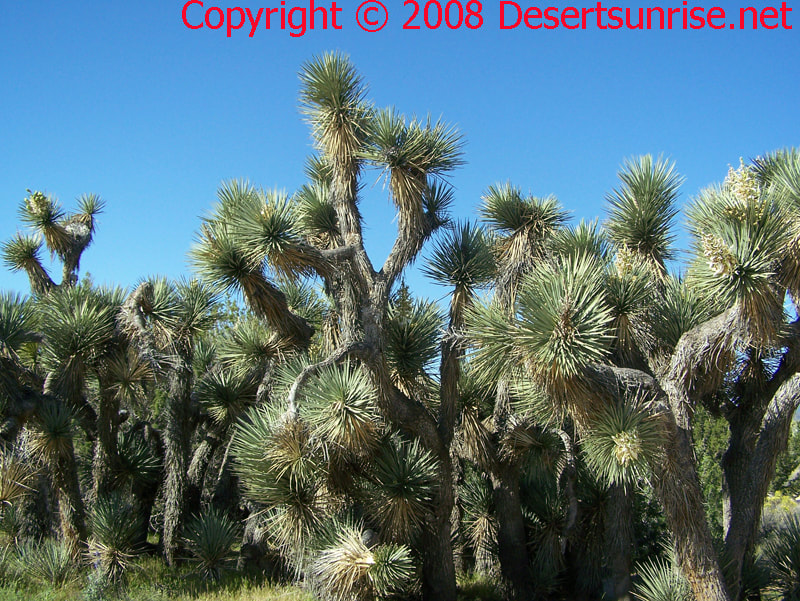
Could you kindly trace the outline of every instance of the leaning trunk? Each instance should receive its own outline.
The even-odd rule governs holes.
[[[696,599],[706,601],[730,601],[706,519],[702,495],[695,465],[690,433],[686,429],[677,428],[673,421],[675,429],[671,432],[666,445],[666,459],[654,475],[654,483],[665,511],[666,519],[672,533],[679,563]]]
[[[729,567],[729,583],[733,599],[741,597],[742,570],[747,564],[752,562],[761,519],[763,505],[773,478],[778,457],[787,447],[793,416],[800,402],[800,375],[794,375],[780,386],[768,405],[761,421],[746,428],[736,428],[735,423],[731,423],[731,442],[723,461],[725,491],[725,549]],[[736,453],[746,444],[746,453]]]

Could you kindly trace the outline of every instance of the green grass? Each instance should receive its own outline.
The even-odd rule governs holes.
[[[187,601],[311,601],[311,595],[297,586],[273,583],[264,577],[252,573],[232,572],[225,574],[219,582],[204,581],[189,565],[173,569],[168,568],[160,558],[141,558],[134,562],[126,574],[123,583],[115,588],[105,588],[101,594],[91,594],[89,590],[90,581],[89,570],[83,570],[75,583],[62,587],[54,587],[48,584],[21,579],[0,582],[0,601]]]

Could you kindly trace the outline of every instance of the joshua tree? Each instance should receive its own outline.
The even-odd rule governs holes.
[[[319,154],[309,165],[310,183],[291,199],[273,192],[262,192],[242,183],[231,183],[219,191],[220,203],[203,225],[193,256],[200,274],[214,283],[241,291],[255,315],[265,320],[277,334],[300,350],[310,346],[313,330],[307,321],[289,309],[285,296],[269,277],[293,278],[308,273],[321,278],[336,315],[337,348],[303,369],[289,388],[284,406],[291,414],[305,385],[316,375],[346,360],[355,361],[369,374],[381,416],[393,426],[413,435],[438,461],[440,473],[439,486],[448,528],[440,528],[433,542],[423,548],[423,587],[427,598],[455,599],[455,581],[449,530],[452,479],[447,416],[437,417],[413,392],[399,387],[387,362],[385,337],[391,288],[434,231],[444,224],[451,194],[440,178],[460,163],[461,137],[444,123],[406,118],[392,109],[376,110],[366,101],[366,86],[347,59],[339,54],[327,54],[306,64],[301,73],[301,102]],[[364,248],[358,199],[361,174],[369,166],[381,169],[398,214],[398,235],[384,266],[376,270]]]
[[[694,256],[684,282],[666,273],[664,263],[670,253],[670,221],[674,215],[674,194],[655,194],[654,182],[673,180],[668,164],[647,157],[627,165],[622,175],[625,186],[613,196],[608,230],[617,254],[613,265],[591,248],[574,253],[557,252],[532,270],[524,280],[510,315],[496,304],[475,309],[470,320],[471,336],[477,346],[474,362],[496,378],[519,365],[574,419],[579,437],[590,440],[593,434],[610,441],[604,459],[628,468],[646,456],[674,538],[678,561],[697,599],[725,599],[738,596],[741,568],[753,545],[761,506],[774,470],[777,453],[786,443],[791,416],[798,405],[793,324],[785,323],[783,301],[794,290],[798,178],[796,151],[775,154],[731,173],[723,186],[705,191],[689,207]],[[701,403],[729,418],[732,434],[723,466],[726,472],[726,554],[734,561],[726,587],[705,518],[691,443],[692,407]],[[616,404],[624,412],[613,419],[604,416]],[[629,310],[650,305],[651,311]],[[621,419],[626,411],[637,418]]]
[[[197,281],[180,282],[173,284],[162,278],[142,282],[124,302],[121,318],[125,331],[138,343],[140,355],[152,365],[154,370],[165,378],[168,385],[163,435],[165,480],[164,489],[164,518],[163,541],[165,555],[170,566],[175,562],[182,526],[187,516],[186,504],[189,479],[188,475],[191,453],[191,437],[194,427],[192,396],[195,384],[193,366],[194,348],[197,337],[210,328],[215,320],[216,295]]]

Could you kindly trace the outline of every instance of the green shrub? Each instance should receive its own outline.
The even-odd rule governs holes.
[[[236,524],[222,512],[213,508],[196,517],[186,525],[184,538],[188,549],[201,574],[212,579],[218,579],[222,570],[233,561],[232,547],[239,535],[238,528]]]

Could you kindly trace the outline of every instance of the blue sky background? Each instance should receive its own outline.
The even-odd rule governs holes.
[[[181,21],[182,2],[3,2],[0,44],[0,240],[7,240],[21,227],[16,213],[28,187],[54,193],[69,210],[80,193],[95,192],[108,201],[93,246],[85,254],[81,269],[91,272],[96,282],[130,286],[146,274],[188,275],[187,253],[202,215],[211,208],[220,181],[244,177],[259,185],[293,190],[302,185],[304,157],[311,151],[309,135],[297,108],[298,71],[303,62],[325,49],[346,51],[369,83],[376,106],[393,105],[406,114],[432,114],[458,126],[466,138],[466,165],[452,176],[457,198],[454,217],[474,218],[482,191],[494,182],[509,180],[536,195],[555,194],[577,219],[602,215],[605,194],[616,185],[616,172],[623,159],[640,153],[667,154],[685,177],[682,203],[708,184],[723,179],[729,165],[773,149],[800,145],[800,2],[790,2],[792,31],[699,31],[499,30],[499,2],[484,1],[485,24],[478,30],[402,31],[401,26],[411,12],[398,1],[386,1],[391,20],[382,32],[361,32],[352,17],[359,2],[341,1],[343,30],[310,32],[294,39],[286,31],[261,29],[250,39],[242,29],[228,40],[223,30],[188,30]],[[394,234],[393,209],[374,173],[369,172],[363,206],[368,248],[377,266],[383,263]],[[27,277],[0,269],[0,288],[28,292]],[[444,294],[414,274],[408,279],[416,291],[436,297]],[[241,7],[279,6],[279,0],[241,0]]]

